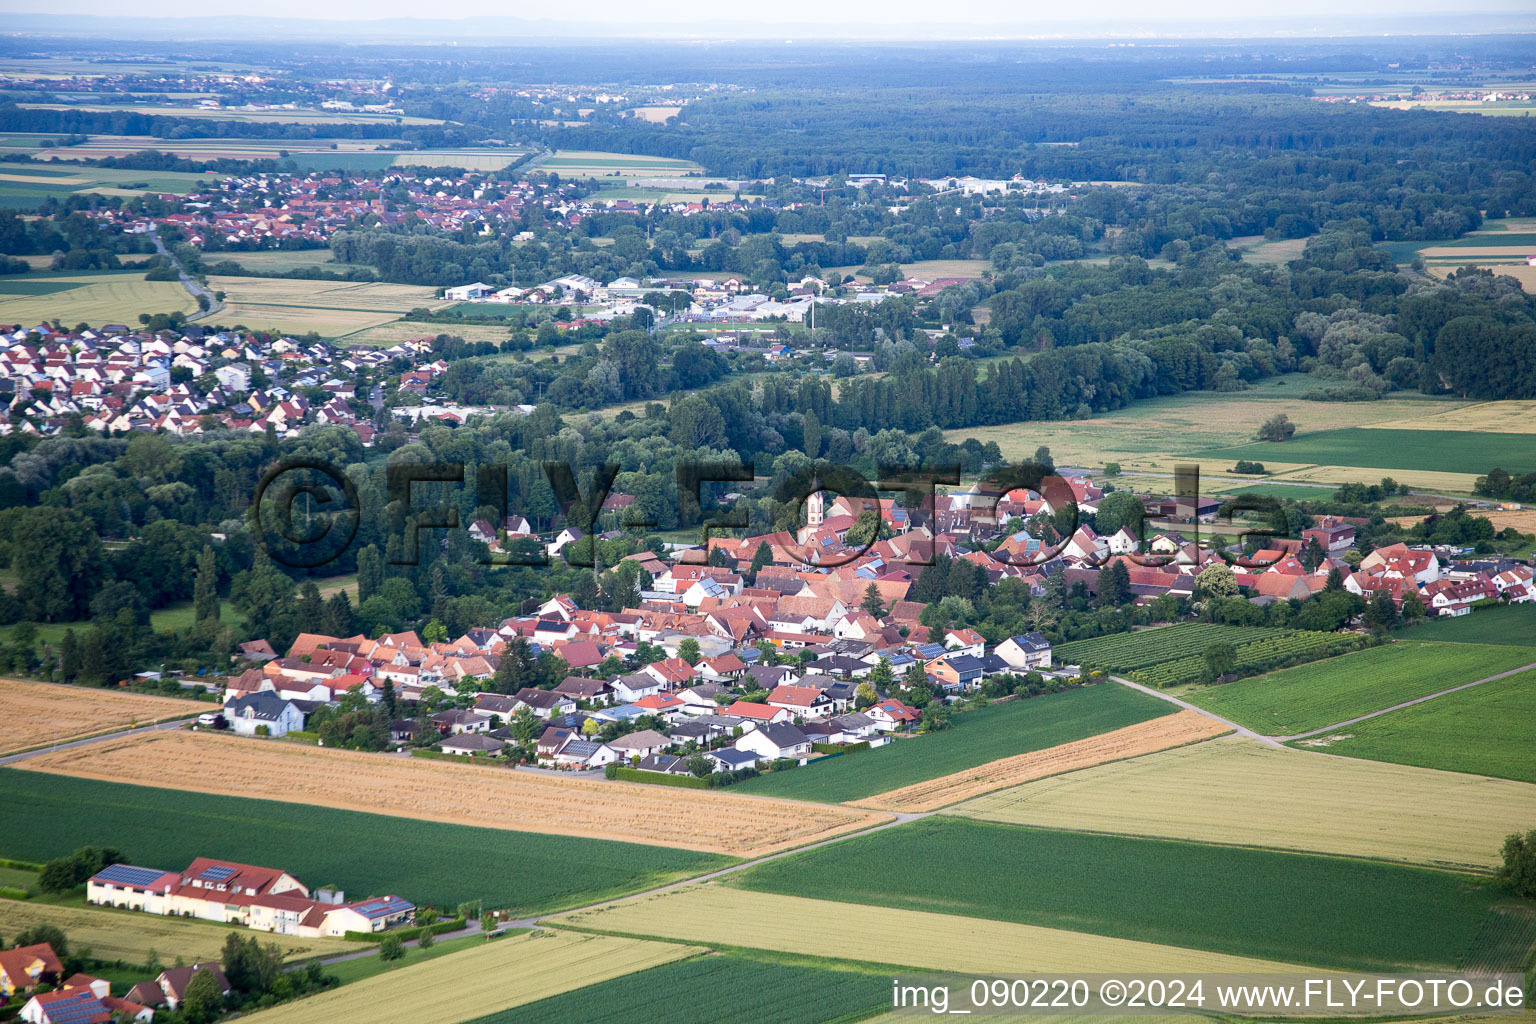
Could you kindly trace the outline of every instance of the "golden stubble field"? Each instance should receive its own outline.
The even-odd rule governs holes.
[[[998,792],[950,809],[947,813],[1003,823],[1335,854],[1486,872],[1497,866],[1504,837],[1536,822],[1536,785],[1267,746],[1234,736],[1096,767]]]
[[[707,952],[694,946],[585,934],[541,930],[491,941],[423,963],[414,964],[247,1017],[254,1024],[396,1024],[456,1024],[600,982]]]
[[[76,686],[68,686],[0,678],[0,755],[55,741],[62,741],[166,719],[194,715],[210,709],[208,705],[183,700]]]
[[[930,912],[868,906],[751,891],[715,884],[689,886],[556,917],[552,923],[617,934],[659,937],[706,944],[718,943],[784,952],[971,974],[996,972],[1031,973],[1118,971],[1148,973],[1282,973],[1301,969],[1276,962],[1077,932]]]
[[[1201,713],[1185,710],[1077,741],[993,761],[973,768],[851,802],[852,805],[896,812],[927,812],[1010,786],[1201,741],[1231,730]]]
[[[746,857],[759,856],[888,821],[887,814],[829,805],[531,772],[437,760],[318,748],[287,743],[180,730],[131,737],[38,756],[18,766],[29,770],[219,795],[229,794],[473,826],[634,842]]]
[[[1401,420],[1392,420],[1362,424],[1370,428],[1536,434],[1536,400],[1499,400],[1466,405],[1440,412]]]

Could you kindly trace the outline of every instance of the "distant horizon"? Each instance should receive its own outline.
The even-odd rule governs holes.
[[[366,3],[363,13],[347,13],[363,0],[343,0],[291,10],[291,0],[275,0],[263,15],[215,9],[191,14],[178,10],[127,15],[103,12],[97,0],[63,0],[53,11],[5,11],[10,39],[38,36],[120,37],[137,33],[158,39],[209,39],[237,31],[246,40],[300,36],[308,39],[346,37],[369,42],[411,40],[434,44],[485,45],[512,42],[576,42],[635,38],[719,43],[740,42],[1043,42],[1356,39],[1521,35],[1536,34],[1536,13],[1518,0],[1485,2],[1481,11],[1357,7],[1347,16],[1316,2],[1273,16],[1232,15],[1229,8],[1202,0],[1159,11],[1124,0],[1113,0],[1092,20],[1052,12],[1023,18],[1016,9],[999,9],[993,18],[985,12],[1006,6],[987,0],[971,5],[964,18],[934,20],[931,8],[905,0],[883,14],[879,23],[796,16],[797,7],[784,8],[773,21],[711,17],[714,8],[689,0],[668,9],[664,18],[639,18],[631,7],[600,0],[589,22],[475,10],[456,18],[430,18],[390,12],[395,5]],[[1468,21],[1481,21],[1476,31],[1466,31]]]

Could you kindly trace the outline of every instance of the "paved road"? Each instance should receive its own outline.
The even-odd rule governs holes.
[[[187,724],[187,717],[158,722],[133,729],[127,729],[92,737],[58,743],[48,746],[0,757],[0,766],[6,766],[44,755],[77,748],[144,733],[178,728]],[[189,716],[194,716],[203,712],[192,712]],[[209,710],[214,710],[213,705],[208,705]]]
[[[192,321],[213,315],[223,310],[223,303],[211,292],[189,276],[179,259],[169,251],[158,234],[157,227],[152,223],[148,232],[159,254],[168,258],[176,268],[182,285],[194,298],[205,297],[210,305],[207,310],[189,314],[186,319]]]

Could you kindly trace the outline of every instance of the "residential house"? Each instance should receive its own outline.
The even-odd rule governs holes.
[[[224,706],[222,714],[234,732],[242,736],[266,735],[280,737],[290,732],[303,730],[304,715],[293,700],[283,698],[270,691],[261,691],[239,697]]]
[[[1032,632],[1008,638],[996,647],[994,653],[1012,667],[1024,671],[1032,671],[1051,668],[1052,662],[1052,644],[1039,632]]]
[[[758,728],[746,733],[734,742],[736,749],[751,752],[761,759],[770,760],[785,758],[805,758],[811,754],[811,741],[800,729],[788,724],[765,723]]]

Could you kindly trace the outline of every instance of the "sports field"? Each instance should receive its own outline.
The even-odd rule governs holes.
[[[142,270],[114,271],[86,271],[0,276],[0,323],[31,323],[57,318],[71,326],[82,321],[95,325],[115,322],[136,325],[139,313],[194,312],[197,308],[195,301],[178,281],[146,281]]]
[[[1401,635],[1413,639],[1475,644],[1488,644],[1536,646],[1536,604],[1527,603],[1496,608],[1483,608],[1464,616],[1450,617],[1438,617],[1415,626]]]
[[[1312,855],[1030,828],[940,816],[764,863],[731,876],[726,884],[758,891],[992,919],[1263,959],[1363,970],[1454,967],[1474,939],[1491,904],[1504,894],[1491,884],[1418,868]],[[889,865],[922,863],[932,866],[919,885],[890,885]],[[1021,884],[999,884],[998,865],[1019,865]]]
[[[856,801],[893,790],[975,768],[998,759],[1053,747],[1172,713],[1175,709],[1165,702],[1118,685],[1102,684],[1025,700],[1004,702],[954,715],[950,729],[898,740],[877,749],[820,760],[796,769],[766,774],[731,787],[730,794],[747,793],[832,802]]]
[[[289,333],[316,332],[325,337],[335,338],[393,321],[416,306],[435,308],[442,306],[430,287],[396,284],[210,276],[209,290],[226,292],[225,308],[217,315],[220,323],[242,324],[249,328]]]
[[[220,958],[223,943],[232,930],[218,924],[129,911],[0,898],[0,935],[8,939],[26,928],[42,924],[52,925],[63,930],[74,947],[89,946],[94,956],[107,960],[123,960],[132,964],[145,964],[152,949],[167,965],[182,957],[187,962]],[[276,941],[290,958],[333,955],[367,949],[366,945],[336,938],[305,938],[281,935],[261,935],[261,942]]]
[[[1329,756],[1269,746],[1233,736],[1016,786],[952,808],[947,813],[1007,823],[1324,853],[1486,872],[1495,868],[1504,836],[1536,820],[1536,785]]]
[[[744,856],[764,854],[889,820],[882,813],[769,800],[745,800],[729,792],[705,792],[641,784],[615,785],[599,779],[512,771],[504,768],[268,742],[206,732],[175,731],[140,735],[40,756],[24,763],[32,771],[213,794],[232,793],[292,803],[483,828],[595,838]]]
[[[380,975],[242,1018],[260,1024],[309,1024],[319,1021],[353,1024],[388,1021],[408,1021],[412,1024],[457,1024],[703,952],[694,946],[544,930],[512,936]]]
[[[929,811],[990,792],[1037,779],[1197,742],[1229,731],[1226,726],[1194,711],[1180,711],[1077,741],[1006,758],[857,801],[857,805],[899,812]]]
[[[1536,670],[1487,683],[1346,727],[1339,732],[1297,742],[1341,755],[1536,783],[1536,758],[1533,754],[1532,736],[1536,736]]]
[[[1286,964],[1097,935],[980,918],[751,891],[741,888],[717,884],[690,886],[565,915],[555,923],[602,932],[759,949],[939,971],[1037,973],[1085,971],[1158,972],[1288,972],[1296,968]],[[998,865],[989,865],[989,875],[995,878]]]
[[[1193,451],[1193,458],[1249,459],[1264,462],[1299,463],[1391,471],[1422,471],[1456,473],[1482,473],[1499,466],[1512,473],[1536,471],[1536,447],[1527,433],[1485,431],[1347,428],[1300,435],[1286,442],[1254,442],[1238,447]]]
[[[209,709],[209,705],[183,700],[83,687],[67,686],[0,678],[0,754],[35,746],[171,718],[197,715]]]
[[[1264,735],[1286,736],[1321,728],[1458,685],[1536,663],[1536,649],[1488,645],[1429,643],[1406,640],[1184,694],[1184,699]]]
[[[577,1020],[607,1024],[710,1024],[730,1020],[761,1020],[770,1018],[777,1024],[821,1024],[832,1021],[860,1019],[875,1008],[890,1005],[890,975],[847,967],[834,968],[751,957],[743,954],[715,954],[678,961],[575,990],[478,1019],[474,1024],[568,1024]]]
[[[84,844],[113,845],[135,864],[177,870],[201,856],[284,868],[309,885],[332,884],[358,898],[395,892],[421,905],[455,906],[462,901],[483,898],[487,907],[533,913],[582,904],[690,876],[730,863],[729,858],[658,846],[483,828],[227,795],[211,795],[0,768],[0,790],[5,796],[7,828],[0,833],[0,857],[36,862],[67,854]],[[495,802],[495,791],[477,794],[465,783],[465,798]],[[248,792],[248,787],[221,781],[222,793]],[[352,772],[361,785],[374,777],[363,768]],[[491,769],[463,768],[462,780]],[[360,856],[358,851],[387,851],[387,856]]]

